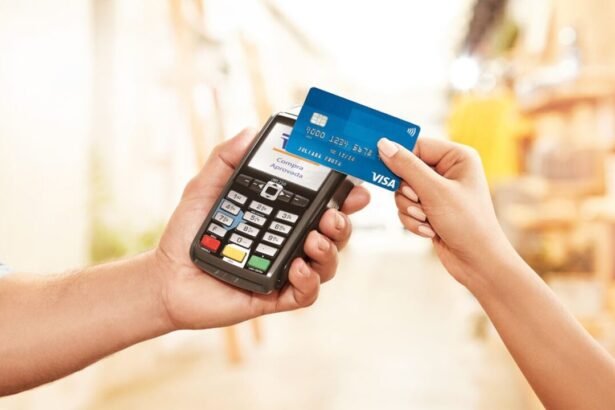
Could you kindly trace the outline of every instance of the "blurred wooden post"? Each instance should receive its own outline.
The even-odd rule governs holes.
[[[240,363],[242,359],[239,345],[237,335],[236,328],[233,326],[224,328],[225,340],[225,345],[228,358],[230,362],[235,364]]]
[[[260,318],[256,318],[251,321],[251,322],[253,337],[253,338],[256,343],[260,343],[262,340],[262,333],[261,329]]]
[[[203,125],[196,106],[194,93],[198,83],[197,72],[194,55],[197,47],[194,34],[186,20],[182,6],[187,0],[169,0],[169,4],[173,29],[175,34],[176,65],[175,69],[176,79],[180,101],[188,117],[193,145],[197,164],[199,168],[203,166],[207,158],[208,153]],[[235,326],[224,328],[226,354],[230,362],[235,363],[241,362],[241,351]],[[251,323],[254,340],[259,343],[262,339],[259,319],[254,319]],[[203,0],[188,0],[194,2],[196,12],[202,21],[206,7]],[[213,90],[214,106],[220,115],[219,97],[215,88]],[[253,82],[258,78],[262,81],[260,72],[256,78],[253,74],[251,78]],[[264,90],[259,90],[259,95],[263,95]],[[263,98],[257,98],[260,103]],[[261,108],[262,104],[257,103]],[[223,125],[221,121],[221,130]]]
[[[260,61],[260,55],[256,46],[243,35],[241,37],[241,42],[246,58],[250,80],[253,91],[256,108],[259,119],[263,123],[269,118],[272,113],[272,108],[267,95],[265,80],[262,71]]]
[[[205,135],[203,126],[200,120],[194,99],[194,93],[197,83],[195,61],[194,62],[195,44],[194,37],[185,19],[182,6],[184,0],[169,0],[172,23],[175,35],[176,65],[175,69],[176,73],[176,82],[178,89],[180,102],[187,114],[197,162],[199,168],[205,163],[207,156],[207,150],[205,144]],[[203,10],[203,6],[197,8],[201,13]]]

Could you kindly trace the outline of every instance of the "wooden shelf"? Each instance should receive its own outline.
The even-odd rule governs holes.
[[[538,91],[528,102],[522,104],[521,107],[524,113],[531,116],[539,115],[553,111],[565,111],[570,109],[579,104],[593,104],[606,99],[615,98],[615,70],[605,67],[596,67],[584,69],[579,77],[575,82],[568,85],[563,85]]]

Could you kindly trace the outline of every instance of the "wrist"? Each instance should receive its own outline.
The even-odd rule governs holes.
[[[525,262],[516,251],[502,232],[496,240],[489,241],[487,246],[481,249],[481,253],[472,267],[472,274],[468,276],[471,278],[466,285],[469,291],[479,300],[497,295],[502,288],[506,288],[511,280],[525,272],[529,268]]]
[[[167,301],[167,279],[171,270],[170,263],[157,247],[156,249],[148,251],[138,257],[143,257],[143,268],[145,279],[151,284],[148,288],[152,302],[152,316],[160,325],[161,333],[168,333],[178,329],[169,313]]]

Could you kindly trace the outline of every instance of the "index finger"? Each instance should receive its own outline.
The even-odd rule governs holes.
[[[341,208],[341,212],[345,213],[347,215],[354,213],[366,207],[370,201],[370,193],[365,187],[358,185],[353,188],[344,202]]]
[[[462,147],[461,144],[455,143],[450,141],[430,138],[425,138],[417,140],[413,153],[425,163],[436,170],[441,176],[446,171],[443,168],[445,158],[457,152]]]

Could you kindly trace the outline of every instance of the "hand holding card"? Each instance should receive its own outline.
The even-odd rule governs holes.
[[[414,124],[316,88],[311,87],[285,148],[289,152],[338,171],[358,178],[395,192],[399,187],[400,179],[388,169],[378,156],[377,142],[383,137],[398,143],[409,150],[413,149],[420,132],[420,127]]]

